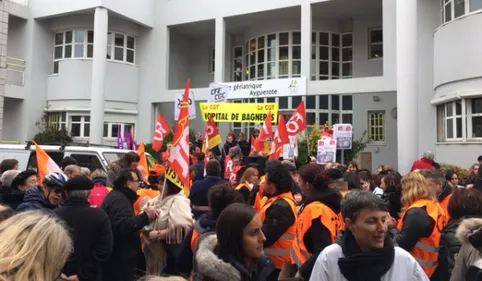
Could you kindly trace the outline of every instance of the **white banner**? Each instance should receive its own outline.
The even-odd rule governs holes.
[[[208,102],[225,102],[228,98],[229,87],[225,85],[216,84],[214,83],[210,83],[209,88]]]
[[[352,148],[353,134],[353,128],[351,124],[336,124],[332,127],[334,127],[334,131],[333,133],[337,143],[337,149],[342,150],[349,150]]]
[[[328,164],[329,163],[336,162],[336,146],[337,148],[336,140],[329,138],[319,139],[318,141],[317,158],[316,156],[317,164],[322,165]]]
[[[305,78],[288,78],[286,79],[276,79],[270,80],[250,81],[217,83],[218,87],[222,85],[229,87],[227,98],[230,100],[236,99],[259,98],[271,97],[272,98],[290,96],[302,96],[306,95],[307,83]]]
[[[289,136],[289,143],[283,145],[283,156],[282,154],[283,159],[295,159],[295,157],[298,157],[298,145],[297,136]]]
[[[195,103],[194,94],[191,90],[189,93],[188,106],[189,104],[189,119],[191,120],[196,118],[196,107]],[[175,117],[174,115],[174,120],[178,120],[179,115],[180,111],[180,107],[182,102],[183,91],[175,95],[174,107],[175,107],[174,111]]]

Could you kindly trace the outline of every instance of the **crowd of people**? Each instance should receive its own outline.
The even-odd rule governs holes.
[[[16,159],[6,159],[0,165],[0,203],[0,280],[5,281],[91,281],[178,280],[237,281],[306,280],[317,281],[428,280],[439,281],[478,280],[482,265],[482,173],[478,170],[482,157],[471,168],[471,176],[461,180],[453,171],[440,169],[431,152],[426,152],[421,159],[415,160],[412,171],[402,176],[389,165],[381,165],[373,172],[358,167],[357,163],[318,165],[314,162],[298,165],[292,160],[267,160],[263,156],[250,154],[250,143],[244,140],[244,135],[230,134],[221,149],[212,150],[207,162],[197,142],[192,143],[189,195],[164,176],[165,168],[162,164],[151,165],[147,183],[137,168],[139,159],[135,152],[126,153],[121,159],[109,163],[109,171],[79,167],[74,158],[66,157],[60,164],[62,171],[47,174],[40,181],[35,170],[19,171]]]

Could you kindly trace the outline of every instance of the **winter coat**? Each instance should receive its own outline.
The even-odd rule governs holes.
[[[274,269],[274,264],[266,257],[260,258],[258,262],[258,272],[251,275],[245,267],[245,266],[235,261],[228,263],[218,257],[214,251],[217,243],[217,239],[216,235],[208,235],[206,238],[202,237],[195,255],[195,261],[197,265],[193,275],[192,281],[264,281]]]
[[[133,203],[137,200],[138,196],[135,192],[124,187],[110,191],[104,200],[101,207],[109,217],[114,240],[114,248],[111,256],[103,268],[103,281],[133,281],[137,264],[138,257],[141,250],[139,230],[150,223],[146,212],[136,216],[133,210]]]
[[[25,192],[18,189],[2,187],[1,189],[0,187],[1,199],[1,203],[8,206],[14,210],[16,210],[19,205],[23,202],[24,198]]]
[[[204,179],[204,163],[201,161],[192,165],[196,171],[196,175],[193,180],[193,182],[195,182]]]
[[[425,273],[414,258],[406,251],[399,247],[395,247],[395,254],[394,261],[391,268],[389,270],[379,281],[427,281],[429,280]],[[340,271],[338,264],[338,260],[343,257],[344,257],[342,247],[336,243],[325,248],[316,261],[311,276],[310,281],[344,281],[346,280]]]
[[[244,157],[248,157],[250,153],[251,147],[249,143],[245,140],[241,140],[243,141],[238,141],[238,146],[239,146]]]
[[[37,187],[32,187],[25,192],[24,199],[22,203],[17,207],[16,211],[23,211],[32,210],[45,209],[52,210],[58,207],[58,205],[53,205],[48,202],[44,197],[41,192],[41,187],[39,186],[35,186]]]
[[[87,198],[68,198],[64,206],[55,210],[55,212],[60,218],[64,220],[70,230],[74,245],[74,250],[65,264],[62,272],[68,276],[76,274],[79,278],[79,281],[102,281],[101,277],[102,263],[108,260],[112,252],[113,246],[113,237],[108,215],[103,210],[95,208],[91,208]]]
[[[408,251],[412,250],[419,240],[420,238],[429,237],[431,234],[435,226],[435,221],[428,215],[425,207],[419,208],[415,207],[408,210],[405,215],[403,219],[403,223],[402,228],[398,234],[395,238],[395,243],[400,247]]]
[[[207,195],[210,188],[215,185],[223,181],[225,181],[219,177],[215,176],[206,176],[203,180],[197,181],[193,183],[190,190],[189,199],[193,208],[192,212],[195,219],[207,212],[201,210],[197,210],[196,207],[208,207],[208,197]]]
[[[401,193],[394,189],[392,190],[387,190],[381,197],[386,203],[388,205],[388,209],[391,217],[392,217],[396,220],[400,219],[399,218],[399,213],[400,215],[402,207],[401,200]]]
[[[464,218],[458,219],[451,219],[448,223],[444,228],[441,233],[440,246],[439,245],[438,269],[440,276],[440,281],[449,281],[454,267],[455,262],[455,258],[458,254],[461,247],[461,241],[456,238],[456,233],[457,229]]]
[[[482,258],[482,218],[470,218],[462,221],[457,229],[456,234],[456,238],[462,242],[462,245],[458,253],[455,257],[455,263],[450,280],[451,281],[465,281],[466,274],[469,267]],[[479,247],[475,248],[473,244],[477,245]]]
[[[414,161],[411,171],[418,170],[430,169],[434,169],[433,161],[428,159],[422,158],[421,159]]]

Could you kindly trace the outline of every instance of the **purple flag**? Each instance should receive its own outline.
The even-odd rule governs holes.
[[[123,147],[123,140],[121,134],[121,128],[119,124],[117,127],[117,137],[116,144],[117,148],[122,149]]]
[[[132,132],[132,128],[128,128],[130,129],[125,132],[125,136],[127,144],[127,149],[132,150],[133,150],[133,144],[134,144]]]

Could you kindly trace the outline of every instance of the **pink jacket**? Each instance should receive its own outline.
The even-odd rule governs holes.
[[[88,199],[90,206],[96,208],[100,208],[104,199],[107,195],[109,191],[107,187],[101,184],[95,184],[93,188],[90,192]]]

